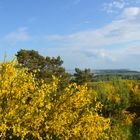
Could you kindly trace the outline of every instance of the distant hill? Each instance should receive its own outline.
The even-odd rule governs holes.
[[[139,71],[124,69],[104,69],[100,70],[92,70],[92,71],[94,75],[94,77],[92,81],[109,81],[114,77],[116,77],[127,80],[140,80],[140,73]],[[66,71],[70,73],[70,74],[74,74],[75,70],[68,70]]]
[[[140,74],[140,72],[139,71],[124,69],[105,69],[99,70],[101,69],[97,70],[93,70],[91,71],[95,74],[93,75],[113,75],[111,74],[115,75],[113,74],[118,75],[120,74],[123,75],[121,74],[126,75],[133,75],[137,74],[135,75]],[[66,71],[72,74],[76,71],[74,70],[68,70]]]
[[[96,75],[113,75],[111,74],[115,75],[113,74],[117,75],[121,74],[122,75],[130,75],[128,74],[132,75],[135,74],[133,75],[138,74],[140,74],[140,72],[132,70],[122,69],[106,69],[104,70],[93,70],[93,73]]]

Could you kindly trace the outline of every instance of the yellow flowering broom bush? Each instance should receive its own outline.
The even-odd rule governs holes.
[[[136,111],[136,104],[140,103],[140,91],[138,86],[138,82],[131,81],[125,80],[116,80],[114,81],[93,83],[96,84],[93,89],[95,89],[97,93],[96,96],[98,102],[99,100],[102,104],[103,105],[102,109],[101,113],[102,111],[103,116],[111,118],[110,119],[110,126],[111,126],[110,130],[111,130],[109,135],[110,139],[111,140],[128,140],[134,138],[134,139],[138,139],[139,138],[135,137],[134,131],[135,131],[134,128],[136,125],[134,126],[134,123],[137,119],[137,113],[139,109],[139,105],[137,108],[138,108]],[[136,134],[137,132],[137,131],[135,132]]]
[[[108,139],[108,133],[110,126],[110,119],[102,117],[99,113],[102,107],[100,103],[95,100],[92,94],[88,89],[86,85],[79,86],[74,83],[67,86],[64,91],[60,94],[57,90],[58,85],[59,81],[56,77],[53,77],[53,81],[47,85],[43,80],[39,80],[35,78],[34,74],[28,73],[28,69],[25,68],[23,69],[15,67],[15,61],[11,62],[5,62],[0,65],[0,139],[26,139],[33,140],[37,139],[42,140],[60,139],[65,140],[81,140],[81,139],[85,140]]]

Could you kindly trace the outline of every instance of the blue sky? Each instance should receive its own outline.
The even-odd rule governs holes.
[[[101,69],[123,69],[140,70],[140,0],[0,0],[0,61],[3,61],[5,53],[7,55],[7,59],[12,59],[18,50],[23,49],[32,49],[36,50],[41,54],[45,56],[56,56],[60,55],[64,62],[64,67],[67,69],[73,69],[76,67],[82,68]]]

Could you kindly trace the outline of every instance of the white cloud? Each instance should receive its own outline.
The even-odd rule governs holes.
[[[125,54],[130,55],[140,55],[140,45],[138,46],[129,46],[126,48],[122,50]]]
[[[123,9],[127,4],[128,3],[124,0],[115,0],[109,3],[104,3],[103,6],[103,10],[107,12],[108,13],[113,13],[117,11],[116,9]]]
[[[139,32],[140,26],[140,18],[139,7],[131,7],[126,9],[124,9],[122,13],[117,20],[115,20],[103,27],[96,29],[89,30],[75,33],[74,34],[66,35],[60,36],[62,35],[56,35],[48,36],[47,39],[48,42],[55,42],[55,44],[59,44],[59,46],[61,46],[58,51],[60,55],[65,57],[66,62],[71,60],[68,60],[67,61],[68,55],[71,59],[72,64],[75,65],[82,60],[86,67],[87,66],[91,67],[93,63],[94,64],[98,67],[96,68],[107,67],[111,67],[117,68],[117,66],[121,68],[127,67],[134,65],[133,62],[138,63],[140,62],[136,62],[135,58],[136,56],[140,58],[140,30]],[[52,48],[48,48],[51,53],[56,52],[56,47]],[[131,17],[130,19],[128,15],[129,11],[131,13]],[[81,57],[81,60],[77,59],[77,57]],[[133,43],[137,41],[137,44]],[[129,64],[129,62],[132,63],[132,64]],[[101,66],[98,65],[100,64]]]
[[[129,9],[130,6],[130,8],[135,6],[139,4],[140,4],[140,0],[112,0],[112,2],[104,3],[103,6],[103,10],[107,12],[108,13],[119,13],[126,8],[126,13],[123,14],[127,14],[128,12],[129,16],[132,11],[132,14],[136,14],[137,13],[137,9]]]
[[[56,35],[48,36],[47,40],[48,39],[50,41],[54,41],[68,46],[71,45],[85,47],[92,47],[92,48],[105,46],[108,45],[123,43],[138,40],[140,40],[140,33],[139,29],[140,27],[140,23],[139,21],[140,15],[136,15],[138,16],[136,18],[134,13],[132,16],[134,17],[130,19],[124,17],[120,19],[112,21],[111,23],[101,28],[97,29],[89,30],[72,34],[68,35],[60,36],[62,35]]]
[[[134,16],[140,15],[140,7],[128,7],[130,8],[125,8],[122,15],[125,17],[129,17],[127,18]]]
[[[21,27],[23,28],[20,28],[16,31],[10,33],[5,36],[3,40],[7,41],[14,44],[18,42],[23,42],[29,40],[29,38],[30,38],[28,34],[27,29],[26,27]]]

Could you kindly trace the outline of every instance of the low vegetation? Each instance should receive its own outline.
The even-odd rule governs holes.
[[[81,70],[77,68],[74,75],[68,74],[62,66],[62,61],[60,57],[54,58],[47,57],[45,58],[41,56],[35,51],[30,51],[22,50],[22,56],[19,51],[17,57],[17,61],[4,62],[0,64],[0,138],[4,140],[10,139],[15,140],[25,139],[34,140],[83,140],[135,140],[140,139],[140,82],[132,80],[123,80],[119,78],[114,78],[108,81],[92,82],[93,75],[89,69]],[[24,58],[27,61],[23,61]]]

